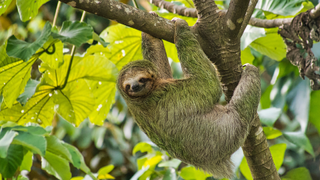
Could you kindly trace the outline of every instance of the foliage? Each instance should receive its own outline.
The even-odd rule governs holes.
[[[102,28],[97,25],[102,21],[95,20],[96,16],[90,14],[86,22],[69,21],[70,17],[76,15],[75,10],[65,5],[59,18],[66,17],[61,27],[54,27],[44,20],[45,9],[38,13],[39,7],[49,7],[56,5],[54,1],[39,0],[34,3],[29,0],[5,0],[0,6],[0,82],[0,126],[0,177],[9,178],[24,179],[22,171],[42,173],[32,167],[38,164],[40,168],[58,179],[80,179],[84,178],[103,179],[152,179],[156,178],[171,179],[209,179],[210,175],[185,164],[179,160],[173,159],[149,141],[134,123],[123,100],[117,94],[115,85],[118,72],[128,62],[142,58],[141,47],[141,32],[120,24]],[[286,58],[286,47],[276,28],[266,29],[248,26],[241,40],[241,55],[242,63],[252,63],[261,69],[262,91],[259,114],[264,132],[269,140],[271,153],[278,171],[286,179],[309,179],[320,177],[319,171],[311,168],[317,163],[312,160],[319,161],[319,153],[312,150],[319,148],[320,123],[318,113],[320,91],[311,92],[308,81],[300,79],[298,70]],[[311,1],[301,0],[286,1],[280,0],[260,0],[253,16],[265,19],[292,17],[313,7]],[[252,179],[248,166],[240,150],[234,156],[238,179]],[[173,44],[165,42],[166,50],[172,66],[175,78],[181,75],[181,69],[177,64],[178,60],[176,50]],[[169,19],[175,17],[184,18],[191,26],[196,22],[196,18],[188,18],[172,14],[152,6],[159,16]],[[77,54],[73,57],[67,54],[72,44],[78,48]],[[195,6],[189,0],[180,0],[175,3],[191,7]],[[220,9],[228,8],[228,1],[216,1]],[[320,46],[316,44],[312,51],[319,51]],[[99,27],[101,32],[99,37],[95,32]],[[17,12],[24,23],[16,18]],[[297,168],[304,165],[307,168]]]

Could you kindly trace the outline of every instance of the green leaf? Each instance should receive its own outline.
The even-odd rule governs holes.
[[[16,99],[22,104],[20,105],[25,105],[28,100],[29,99],[33,96],[36,90],[37,85],[40,83],[39,81],[31,79],[29,79],[25,87],[24,92]]]
[[[175,169],[171,168],[170,168],[167,170],[166,171],[164,175],[163,180],[176,180],[177,179],[176,174],[176,173]]]
[[[59,34],[55,33],[52,33],[52,37],[55,39],[58,39],[65,43],[66,42],[77,46],[78,47],[79,47],[84,43],[91,39],[92,39],[93,30],[92,26],[89,25],[83,22],[76,21],[74,22],[68,21],[64,21],[63,23],[60,31]]]
[[[10,130],[7,130],[1,129],[0,136],[0,158],[5,158],[7,156],[7,152],[11,143],[12,142],[14,137],[18,135],[18,133],[14,131]]]
[[[94,109],[89,116],[90,122],[91,122],[97,125],[102,125],[104,121],[107,117],[108,113],[110,110],[115,101],[115,97],[117,88],[116,87],[116,83],[109,82],[93,81],[88,81],[90,87],[93,93],[93,95],[95,100],[95,104]]]
[[[5,103],[7,107],[11,108],[13,104],[27,83],[30,77],[32,63],[33,64],[37,58],[34,58],[28,62],[19,61],[8,65],[0,69],[0,92],[2,92],[3,98]]]
[[[126,64],[131,61],[136,60],[143,59],[142,55],[141,46],[141,32],[132,28],[130,28],[121,24],[116,24],[118,25],[111,26],[104,30],[100,35],[105,41],[111,43],[107,46],[111,53],[107,58],[113,62],[116,66],[119,70],[120,69]]]
[[[67,160],[57,155],[50,152],[46,152],[46,155],[42,158],[42,162],[41,163],[42,169],[46,170],[49,174],[53,175],[57,178],[62,180],[71,178],[71,174],[69,164]]]
[[[25,147],[33,152],[42,156],[44,156],[46,152],[47,144],[46,139],[42,136],[35,135],[27,132],[19,132],[19,135],[16,136],[13,141],[13,144],[17,144],[21,145]]]
[[[280,144],[276,144],[271,146],[270,149],[271,155],[272,153],[272,158],[277,170],[279,170],[283,162],[286,148],[286,144],[284,143]]]
[[[42,5],[48,1],[49,0],[35,0],[37,1],[31,0],[17,0],[16,4],[21,20],[24,22],[28,20],[29,20],[34,17],[38,14],[38,10]]]
[[[251,53],[251,51],[249,47],[245,48],[245,49],[241,51],[241,63],[244,64],[248,63],[252,64],[254,59],[254,57]]]
[[[72,157],[72,163],[76,168],[80,168],[83,171],[88,174],[89,172],[90,174],[90,170],[87,166],[84,161],[84,159],[82,155],[77,148],[69,144],[65,143],[63,143],[63,147],[64,145],[68,150]]]
[[[13,130],[18,131],[22,131],[27,132],[34,135],[43,135],[48,133],[44,128],[34,125],[30,125],[32,126],[14,126],[10,128]]]
[[[35,39],[37,40],[32,43],[29,43],[24,41],[18,40],[15,36],[11,36],[8,40],[7,47],[7,54],[10,56],[24,60],[25,62],[29,60],[31,56],[35,54],[37,50],[43,46],[48,39],[50,35],[51,31],[51,27],[50,22],[46,22],[46,23],[42,32],[39,38]],[[41,0],[37,0],[39,1]]]
[[[30,151],[26,151],[28,152],[24,155],[23,160],[20,167],[20,171],[25,170],[26,170],[30,172],[31,170],[32,165],[33,161],[32,156],[33,158],[33,153]]]
[[[98,177],[100,175],[109,174],[109,172],[110,172],[114,169],[114,165],[110,165],[100,168],[98,172]]]
[[[0,119],[5,119],[9,121],[13,121],[17,123],[18,124],[23,125],[26,123],[31,122],[39,124],[45,127],[51,125],[52,119],[53,119],[54,111],[53,109],[54,105],[51,96],[52,96],[52,92],[51,87],[45,86],[44,85],[37,88],[40,90],[34,94],[28,101],[24,107],[23,108],[19,102],[15,103],[12,108],[5,107],[1,109],[0,114]]]
[[[6,158],[0,158],[0,174],[5,178],[12,178],[14,174],[20,165],[23,159],[24,154],[23,151],[23,147],[19,145],[11,144],[8,150]]]
[[[145,171],[146,173],[149,169],[149,167],[144,167],[146,168],[143,168],[136,172],[133,177],[132,176],[130,180],[136,180],[140,179],[140,178],[144,173],[145,175]]]
[[[275,122],[279,117],[281,115],[282,111],[280,108],[275,108],[273,107],[271,108],[258,111],[258,113],[260,120],[262,123],[271,127],[272,127]]]
[[[206,173],[201,170],[195,169],[195,167],[191,166],[187,166],[189,167],[185,167],[181,169],[180,175],[183,179],[188,180],[206,180],[207,177],[210,177],[210,174]]]
[[[135,146],[133,150],[133,155],[137,153],[139,151],[141,151],[141,153],[148,152],[146,153],[150,153],[152,152],[152,148],[151,145],[145,142],[141,142],[136,145]]]
[[[241,45],[240,43],[241,49],[242,51],[246,49],[252,42],[259,38],[266,36],[266,33],[264,29],[253,26],[248,25],[245,30],[242,36],[241,37]]]
[[[62,90],[58,90],[54,91],[53,97],[54,101],[58,106],[57,112],[65,119],[72,123],[73,123],[77,126],[86,118],[87,118],[92,111],[94,106],[94,101],[93,96],[90,89],[85,80],[81,79],[72,82],[68,82],[66,87]]]
[[[308,169],[304,167],[298,167],[300,168],[296,168],[291,170],[285,175],[280,179],[284,180],[312,180],[312,178]]]
[[[303,132],[299,131],[300,132],[287,132],[283,133],[284,137],[289,141],[293,143],[299,147],[301,147],[311,154],[313,157],[315,156],[314,153],[312,146],[308,138]]]
[[[165,48],[166,53],[168,57],[169,58],[173,60],[175,62],[179,62],[179,60],[177,50],[175,44],[172,43],[164,40],[163,41]]]
[[[319,98],[320,100],[320,91],[312,91],[311,94],[310,106],[309,115],[309,121],[317,128],[319,135],[320,133],[320,118],[319,114],[320,104]]]
[[[271,105],[270,94],[272,90],[273,86],[274,85],[269,85],[266,90],[265,90],[261,96],[260,102],[262,110],[263,109],[265,109],[270,107]]]
[[[8,56],[6,51],[7,45],[7,40],[4,45],[0,46],[0,67],[2,67],[15,62],[20,61],[21,61],[21,59],[10,57]],[[2,71],[0,68],[0,72]]]
[[[64,143],[56,137],[54,136],[48,136],[46,137],[47,143],[47,152],[51,152],[51,153],[61,157],[69,161],[69,162],[73,162],[72,159],[72,157],[67,148],[63,145]]]
[[[12,0],[2,0],[1,2],[0,11],[0,15],[1,15],[6,11],[10,4]],[[0,51],[1,53],[1,49]]]
[[[279,130],[275,129],[272,127],[263,127],[263,129],[267,139],[274,139],[282,135],[282,132]]]
[[[279,61],[286,57],[286,46],[281,36],[276,32],[271,32],[273,33],[266,33],[268,34],[264,37],[259,38],[253,41],[250,45],[250,47],[251,47],[262,54],[263,54],[275,60]]]
[[[52,38],[52,36],[50,36],[48,41],[42,46],[43,49],[47,49],[46,50],[44,53],[43,52],[39,58],[40,59],[44,62],[42,63],[46,63],[46,65],[52,69],[56,69],[60,67],[63,63],[63,43],[60,41]]]
[[[260,10],[271,12],[275,14],[283,15],[284,16],[293,15],[297,14],[300,10],[302,10],[304,6],[303,5],[302,3],[306,1],[304,0],[260,0],[256,6],[257,9],[262,9]]]
[[[176,169],[177,167],[178,169],[178,167],[181,163],[182,162],[178,159],[170,159],[172,160],[162,162],[158,164],[160,165],[157,166],[162,167],[172,167]]]

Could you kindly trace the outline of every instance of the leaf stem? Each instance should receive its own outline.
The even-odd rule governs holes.
[[[138,9],[138,6],[136,0],[132,0],[134,5],[134,7]]]
[[[57,7],[55,13],[55,15],[53,21],[53,27],[57,26],[56,25],[57,18],[60,10],[61,5],[61,1],[58,1]]]

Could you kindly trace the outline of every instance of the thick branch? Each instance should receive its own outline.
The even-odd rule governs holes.
[[[320,2],[314,9],[310,11],[310,14],[311,18],[315,19],[316,18],[320,17]]]
[[[225,17],[226,24],[227,30],[227,36],[232,39],[236,38],[238,35],[240,31],[242,25],[244,21],[245,15],[247,11],[250,0],[232,0],[229,5],[229,7]]]
[[[170,2],[162,0],[150,0],[151,3],[159,7],[167,10],[172,13],[181,15],[189,17],[197,17],[197,13],[196,9],[192,8],[188,8],[183,6],[176,5]]]
[[[240,29],[238,34],[238,38],[240,38],[242,35],[244,31],[250,20],[256,5],[258,1],[259,0],[251,0],[249,6],[245,15],[245,17]]]
[[[174,24],[170,20],[160,17],[156,17],[152,15],[145,11],[140,10],[131,6],[112,0],[97,0],[93,1],[73,0],[59,0],[75,8],[81,9],[96,15],[110,19],[114,20],[120,23],[131,27],[147,33],[155,37],[166,40],[170,42],[174,42]]]

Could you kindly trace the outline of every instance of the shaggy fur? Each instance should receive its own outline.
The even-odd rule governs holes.
[[[160,78],[160,74],[154,64],[147,60],[135,61],[130,63],[124,67],[120,73],[117,84],[121,94],[125,99],[129,109],[135,120],[142,130],[148,135],[151,140],[161,148],[167,151],[171,156],[202,169],[210,173],[217,178],[233,176],[232,167],[232,163],[230,157],[244,142],[248,133],[251,121],[256,113],[260,97],[260,81],[258,69],[251,65],[247,65],[243,72],[238,86],[235,91],[232,100],[225,106],[219,105],[218,102],[222,94],[221,86],[214,67],[204,53],[192,32],[190,30],[186,22],[182,20],[176,20],[175,42],[179,57],[183,70],[185,78],[180,80]],[[150,80],[153,84],[152,88],[144,95],[133,97],[127,94],[123,87],[127,72],[131,73],[137,71],[137,75],[141,76],[141,69],[145,70],[144,74],[149,77],[152,73],[154,76]]]

